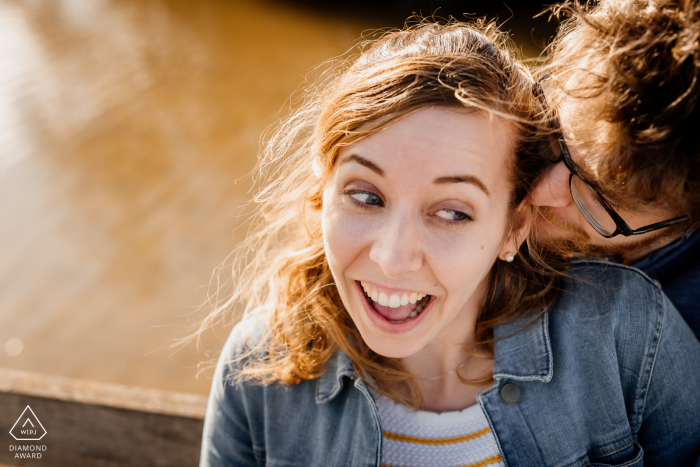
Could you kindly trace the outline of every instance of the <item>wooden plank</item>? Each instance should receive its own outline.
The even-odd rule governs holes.
[[[198,464],[206,397],[192,394],[178,394],[155,390],[9,370],[0,370],[0,464],[66,467],[193,466]],[[28,404],[47,432],[40,441],[17,441],[8,433]],[[41,459],[18,459],[16,446],[43,445]]]
[[[177,393],[147,388],[138,387],[51,375],[8,369],[0,368],[0,392],[8,392],[61,400],[78,402],[132,410],[203,419],[206,409],[207,398],[201,395]]]

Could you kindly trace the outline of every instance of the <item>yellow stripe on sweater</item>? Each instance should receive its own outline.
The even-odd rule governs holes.
[[[484,467],[494,463],[503,461],[499,454],[494,456],[490,457],[476,463],[460,466],[455,467]],[[398,467],[384,464],[382,464],[382,467]]]
[[[419,444],[434,445],[452,444],[470,440],[477,438],[491,431],[490,427],[487,427],[474,433],[457,437],[440,439],[421,438],[393,433],[386,431],[383,433],[385,438],[392,440]]]

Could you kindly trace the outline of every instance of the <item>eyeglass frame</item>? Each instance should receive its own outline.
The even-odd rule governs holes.
[[[648,233],[685,222],[690,220],[690,216],[686,215],[647,225],[633,230],[610,205],[607,201],[582,174],[580,169],[573,161],[564,139],[560,120],[557,111],[551,108],[552,117],[548,121],[562,153],[555,159],[548,157],[550,151],[546,152],[547,159],[554,164],[562,161],[570,172],[569,179],[569,192],[573,199],[572,185],[573,177],[577,177],[594,193],[601,205],[616,224],[616,229],[610,234],[602,234],[581,210],[576,203],[578,209],[594,230],[604,238],[611,238],[621,234],[626,237]],[[544,75],[535,82],[534,89],[535,95],[540,101],[544,109],[549,109],[541,84],[550,75]],[[579,195],[579,200],[585,204]]]

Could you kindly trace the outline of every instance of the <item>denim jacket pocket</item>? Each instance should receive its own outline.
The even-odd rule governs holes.
[[[592,460],[587,466],[594,467],[639,467],[643,466],[643,460],[644,450],[638,443],[632,442],[631,444],[622,449],[610,454],[602,456]]]

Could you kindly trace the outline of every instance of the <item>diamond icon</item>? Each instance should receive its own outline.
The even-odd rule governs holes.
[[[39,440],[48,433],[47,432],[32,410],[29,405],[28,405],[13,426],[9,433],[17,440]]]

